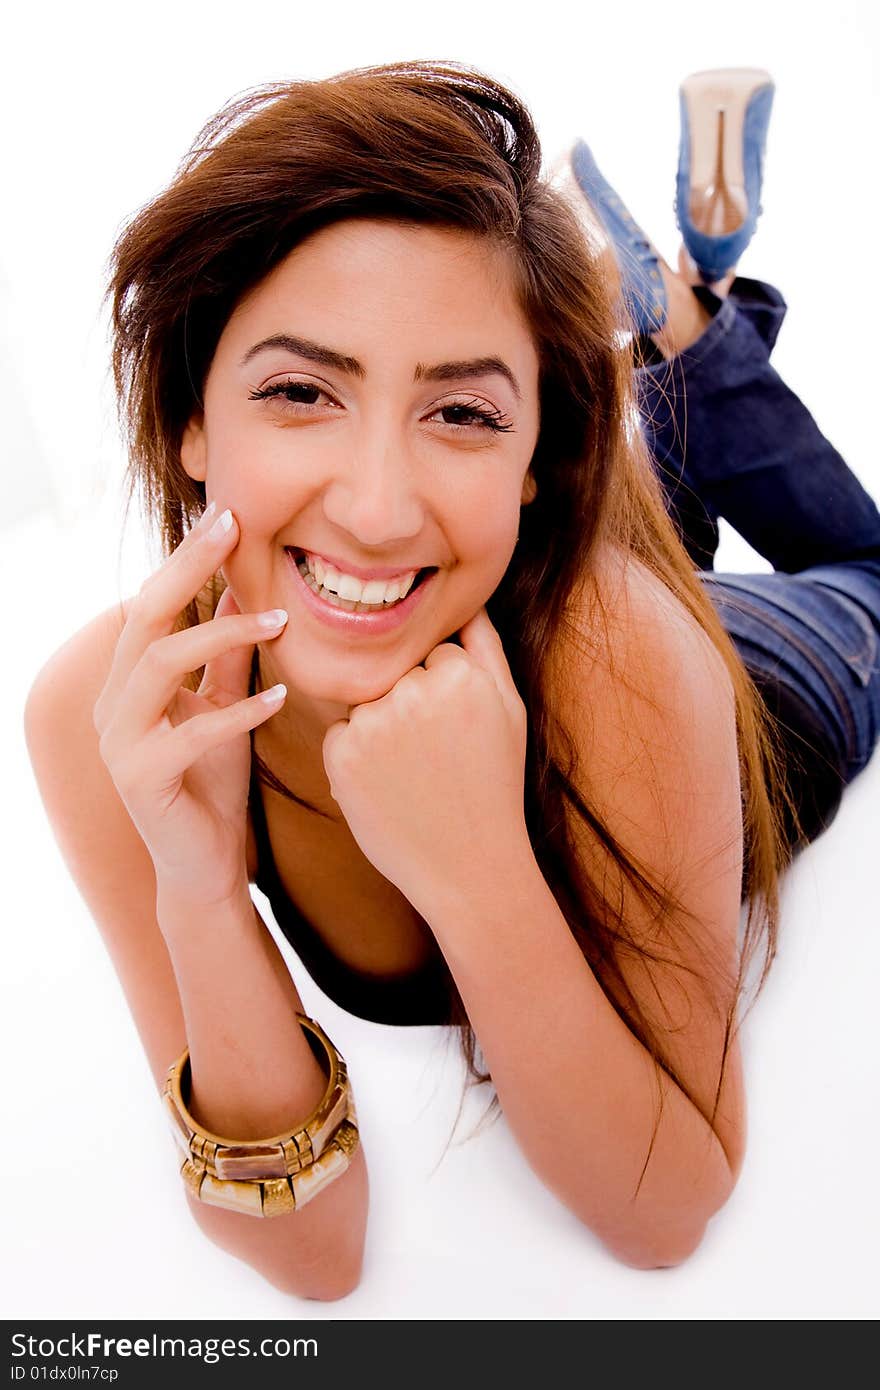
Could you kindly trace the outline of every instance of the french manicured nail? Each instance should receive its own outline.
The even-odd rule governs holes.
[[[260,698],[262,702],[269,705],[279,703],[286,697],[287,689],[285,685],[281,683],[260,694]]]
[[[231,510],[227,508],[213,525],[208,533],[208,539],[211,541],[218,541],[228,533],[232,526],[233,522]]]
[[[288,613],[283,608],[260,613],[257,619],[259,626],[268,629],[278,628],[288,621]]]

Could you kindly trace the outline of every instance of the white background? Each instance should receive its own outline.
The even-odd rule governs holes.
[[[774,359],[868,488],[880,497],[876,424],[877,253],[876,230],[877,39],[872,4],[793,5],[676,3],[493,5],[296,5],[174,2],[138,6],[44,4],[6,19],[0,71],[3,213],[0,229],[0,464],[3,480],[0,550],[5,662],[0,704],[4,794],[0,803],[4,927],[3,1313],[8,1317],[417,1318],[859,1318],[876,1316],[877,972],[880,941],[875,877],[880,759],[851,787],[835,824],[788,875],[780,957],[745,1031],[751,1138],[743,1178],[697,1254],[682,1268],[643,1274],[615,1265],[528,1169],[503,1121],[440,1159],[455,1115],[462,1075],[455,1047],[438,1028],[395,1029],[358,1021],[326,1000],[290,958],[305,1001],[349,1059],[371,1178],[371,1214],[363,1284],[348,1299],[328,1306],[289,1299],[206,1241],[189,1220],[148,1070],[109,960],[53,842],[26,759],[20,722],[25,693],[42,661],[75,629],[137,585],[154,562],[136,511],[123,534],[118,492],[124,460],[114,426],[101,300],[105,262],[121,222],[167,182],[202,122],[233,94],[271,79],[321,77],[355,66],[400,59],[453,58],[484,68],[524,96],[540,128],[548,165],[578,134],[668,258],[677,246],[671,207],[678,135],[677,82],[693,69],[726,65],[767,66],[777,81],[760,230],[740,269],[779,284],[792,306]],[[729,531],[717,567],[766,568]],[[465,1135],[486,1102],[475,1099],[465,1112]]]

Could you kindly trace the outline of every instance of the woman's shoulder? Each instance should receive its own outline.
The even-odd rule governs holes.
[[[110,798],[106,794],[110,785],[101,761],[93,710],[110,674],[118,641],[125,624],[126,601],[122,601],[95,615],[54,650],[35,674],[26,698],[23,723],[27,749],[48,817],[58,838],[67,840],[69,830],[89,827],[93,843],[99,844],[102,819]]]
[[[52,652],[36,673],[29,692],[26,708],[32,718],[75,715],[75,707],[94,690],[96,699],[107,678],[119,638],[124,627],[131,599],[123,599],[103,610],[77,629]]]
[[[699,789],[712,788],[738,808],[739,753],[734,685],[725,660],[709,635],[674,592],[642,562],[618,549],[606,546],[579,594],[573,597],[550,659],[547,692],[552,750],[569,767],[579,766],[586,787],[611,819],[631,820],[637,802],[643,803],[643,821],[656,820],[658,803],[678,807],[678,816],[689,822]]]
[[[725,661],[706,630],[667,584],[632,553],[609,541],[598,547],[594,563],[569,602],[555,649],[553,667],[556,689],[563,689],[573,678],[581,689],[583,681],[621,685],[638,694],[662,693],[673,681],[676,687],[695,685],[703,692],[711,688],[732,707],[733,685]]]
[[[77,693],[87,699],[93,691],[95,700],[103,687],[111,668],[117,645],[137,595],[131,594],[102,610],[77,629],[52,652],[35,675],[28,697],[28,706],[32,713],[38,705],[47,710],[56,708],[59,715],[70,708],[71,697]],[[212,618],[217,595],[207,584],[195,599],[200,623]]]
[[[65,841],[64,826],[81,818],[85,804],[94,830],[120,830],[131,846],[131,824],[103,764],[95,722],[95,706],[109,675],[133,598],[120,599],[77,630],[47,658],[33,680],[24,709],[25,741],[45,808],[58,839]],[[251,878],[257,875],[257,846],[250,817],[247,821],[247,864]]]

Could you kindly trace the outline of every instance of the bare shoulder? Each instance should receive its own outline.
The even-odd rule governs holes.
[[[123,629],[131,599],[124,599],[102,611],[74,633],[50,656],[37,674],[31,689],[31,696],[36,697],[48,691],[57,680],[74,676],[79,680],[92,678],[92,683],[97,685],[96,698],[106,679],[119,637]]]
[[[610,545],[602,548],[594,572],[569,605],[566,626],[556,651],[555,676],[563,686],[568,675],[575,674],[579,680],[620,682],[634,693],[661,698],[681,694],[684,687],[703,694],[712,689],[731,708],[734,699],[732,683],[724,661],[708,634],[660,578],[634,556]],[[664,677],[675,675],[674,685],[664,687]]]
[[[656,840],[655,853],[661,854],[659,837],[668,830],[670,845],[662,852],[666,858],[681,841],[681,826],[706,818],[717,826],[719,803],[723,806],[725,834],[741,827],[736,711],[733,685],[724,660],[707,633],[665,584],[636,559],[611,548],[604,550],[594,579],[572,604],[551,665],[551,704],[560,726],[566,731],[594,797],[613,814],[622,788],[627,787],[630,811],[640,806]]]
[[[47,659],[34,678],[27,697],[24,723],[28,748],[44,800],[52,793],[64,769],[72,773],[79,759],[87,760],[92,752],[97,753],[97,737],[93,721],[93,710],[111,669],[117,644],[125,624],[130,599],[122,601],[103,611],[74,633]],[[53,803],[46,803],[51,817]]]

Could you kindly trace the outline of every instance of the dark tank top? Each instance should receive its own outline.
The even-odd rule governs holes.
[[[262,792],[262,784],[253,761],[253,739],[251,735],[252,757],[249,804],[258,853],[256,885],[267,897],[278,926],[319,988],[339,1006],[348,1012],[371,1022],[405,1026],[449,1023],[450,1019],[450,974],[442,958],[433,959],[425,966],[405,976],[386,977],[366,975],[339,960],[288,897],[278,874],[269,837]],[[256,687],[256,652],[251,674],[251,693]]]

